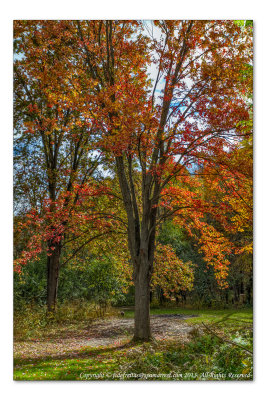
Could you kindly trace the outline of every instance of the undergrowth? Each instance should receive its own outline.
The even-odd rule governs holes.
[[[69,324],[73,324],[77,325],[83,323],[89,324],[98,319],[118,314],[111,306],[106,306],[102,308],[97,304],[92,303],[78,300],[80,301],[65,302],[61,304],[58,304],[54,313],[48,313],[45,306],[31,305],[26,304],[19,310],[14,310],[14,339],[27,339],[33,337],[41,337],[47,333],[47,329],[60,325]]]

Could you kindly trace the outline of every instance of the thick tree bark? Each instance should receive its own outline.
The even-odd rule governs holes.
[[[140,260],[139,265],[137,265],[134,282],[135,286],[135,312],[134,339],[136,341],[147,341],[151,339],[150,316],[150,271],[148,259],[144,255],[140,254]]]
[[[47,308],[49,312],[53,312],[55,309],[56,304],[57,300],[58,282],[59,275],[60,261],[61,248],[61,244],[60,243],[48,247],[54,247],[54,250],[50,250],[52,254],[47,256]]]

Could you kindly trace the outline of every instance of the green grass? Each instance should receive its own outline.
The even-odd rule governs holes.
[[[50,358],[39,360],[32,360],[14,359],[14,380],[83,380],[84,375],[90,374],[90,377],[84,378],[90,380],[98,379],[96,380],[102,379],[100,375],[102,373],[106,374],[114,372],[116,367],[116,358],[113,358],[112,353],[112,349],[108,348],[100,348],[96,349],[88,347],[83,351],[79,352],[76,358],[68,358],[67,354],[65,359]],[[94,375],[100,376],[94,379]],[[116,351],[116,356],[120,352]]]
[[[197,317],[187,319],[186,322],[190,324],[198,324],[202,322],[208,323],[229,322],[227,323],[233,322],[234,324],[238,324],[247,323],[252,324],[253,318],[253,313],[252,308],[232,309],[204,309],[200,310],[196,309],[172,308],[152,308],[150,312],[152,316],[153,315],[168,314],[193,315],[197,315]],[[129,311],[125,311],[125,318],[134,318],[134,310]]]
[[[165,308],[163,309],[152,309],[150,314],[182,314],[197,315],[197,317],[188,319],[183,322],[194,326],[190,341],[183,343],[178,340],[153,342],[145,344],[133,344],[129,340],[121,344],[115,344],[108,346],[95,348],[85,347],[74,354],[67,354],[39,359],[29,359],[25,353],[23,358],[14,359],[14,380],[21,380],[136,380],[140,379],[157,380],[252,380],[252,357],[247,350],[252,351],[252,309],[224,310],[198,310],[175,308]],[[199,330],[203,322],[222,337],[228,339],[231,343],[224,342],[209,332]],[[133,312],[127,310],[124,317],[133,317]]]

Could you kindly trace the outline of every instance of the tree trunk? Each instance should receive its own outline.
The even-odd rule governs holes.
[[[49,253],[50,255],[47,256],[47,308],[49,312],[53,312],[55,309],[57,298],[58,282],[59,274],[60,260],[61,248],[61,244],[59,243],[60,244],[49,245],[50,250]],[[51,247],[54,247],[54,250],[51,249]]]
[[[132,160],[129,156],[126,158],[128,163],[128,176],[126,176],[125,171],[126,170],[123,155],[116,157],[116,164],[120,187],[127,216],[128,234],[128,244],[131,257],[133,264],[133,278],[135,286],[135,317],[134,340],[139,341],[147,341],[151,339],[150,318],[150,285],[153,267],[155,247],[157,207],[159,192],[159,183],[155,182],[153,190],[151,189],[154,178],[152,174],[147,175],[146,173],[142,173],[142,217],[141,219],[137,201],[132,171]]]
[[[252,305],[252,297],[253,281],[253,277],[251,276],[248,283],[247,288],[247,300],[249,305]]]
[[[141,262],[139,270],[135,278],[135,316],[134,339],[136,341],[146,341],[150,340],[151,336],[150,321],[150,281],[148,269],[148,265],[144,265]]]

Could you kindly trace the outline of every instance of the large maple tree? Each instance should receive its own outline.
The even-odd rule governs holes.
[[[101,148],[113,155],[127,217],[128,243],[134,270],[133,275],[135,287],[135,339],[146,339],[150,338],[149,305],[149,296],[156,243],[156,232],[160,222],[171,215],[176,222],[188,228],[190,232],[197,230],[207,262],[214,266],[218,280],[224,284],[229,263],[225,256],[232,251],[229,240],[203,219],[206,211],[221,220],[225,218],[226,203],[219,207],[202,200],[202,191],[197,189],[201,182],[194,178],[200,168],[220,167],[223,158],[234,151],[243,135],[249,135],[239,127],[239,122],[249,118],[248,107],[240,91],[245,89],[245,83],[239,81],[240,70],[251,61],[251,37],[232,21],[156,21],[152,24],[136,26],[139,33],[118,52],[115,30],[119,22],[106,21],[105,25],[108,38],[105,45],[105,63],[94,65],[97,75],[101,76],[101,64],[108,70],[104,103],[105,113],[101,118],[104,126]],[[150,67],[157,70],[154,81],[149,85],[148,74]],[[136,182],[141,175],[141,194],[136,192]],[[193,168],[194,173],[189,173],[189,168]]]

